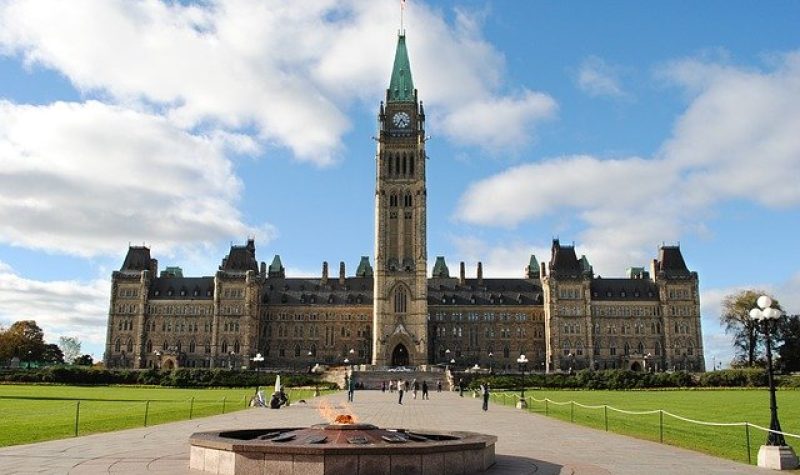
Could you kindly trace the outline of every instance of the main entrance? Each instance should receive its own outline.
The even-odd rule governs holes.
[[[409,363],[409,355],[407,350],[405,346],[401,343],[396,345],[392,353],[391,362],[391,366],[407,366]]]

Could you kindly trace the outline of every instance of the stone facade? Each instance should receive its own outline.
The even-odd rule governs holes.
[[[355,274],[348,276],[342,261],[337,278],[330,278],[326,262],[319,278],[287,278],[279,255],[268,265],[257,260],[254,240],[232,247],[213,277],[184,277],[180,268],[170,267],[160,273],[147,247],[130,247],[121,269],[113,273],[105,359],[108,367],[219,367],[234,368],[260,366],[305,368],[315,363],[373,364],[379,366],[447,364],[454,359],[458,366],[480,365],[498,370],[516,370],[516,357],[526,354],[530,371],[621,368],[650,371],[672,369],[704,369],[697,273],[688,270],[678,246],[662,246],[649,268],[630,268],[626,278],[596,277],[586,257],[578,258],[573,247],[554,240],[549,261],[541,263],[532,255],[521,279],[484,278],[480,262],[475,277],[467,278],[463,262],[453,278],[443,257],[437,257],[432,274],[428,276],[426,237],[427,200],[424,108],[413,85],[404,36],[399,37],[391,83],[378,113],[379,133],[376,160],[375,218],[375,270],[366,256],[361,258]],[[252,360],[258,352],[264,357],[263,363]]]

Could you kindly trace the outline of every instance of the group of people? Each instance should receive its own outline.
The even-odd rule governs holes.
[[[413,399],[417,399],[418,392],[421,386],[422,394],[422,399],[425,400],[429,399],[429,387],[427,381],[423,381],[420,387],[419,382],[415,379],[410,383],[406,380],[400,380],[395,381],[383,381],[381,387],[381,391],[384,392],[388,389],[391,394],[396,390],[398,391],[398,404],[403,404],[403,398],[405,393],[412,389],[413,393]],[[437,382],[437,391],[441,393],[441,382]]]
[[[272,409],[278,409],[285,405],[285,406],[289,406],[289,399],[287,394],[284,390],[283,386],[281,386],[278,391],[273,392],[268,403],[267,402],[264,395],[264,391],[257,388],[255,396],[251,400],[250,405],[254,407],[269,407]]]

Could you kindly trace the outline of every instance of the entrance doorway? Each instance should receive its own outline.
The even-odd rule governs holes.
[[[634,362],[631,366],[631,371],[636,372],[640,372],[642,369],[641,364],[640,366],[639,362]]]
[[[407,350],[403,343],[396,345],[392,353],[391,362],[391,366],[407,366],[409,363],[409,355]]]

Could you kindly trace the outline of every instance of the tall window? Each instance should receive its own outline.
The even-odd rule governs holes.
[[[196,344],[194,340],[191,340],[189,344],[189,353],[194,353],[196,349]]]
[[[395,309],[395,313],[405,313],[407,310],[407,292],[405,288],[401,286],[395,290],[395,303],[394,307]]]

